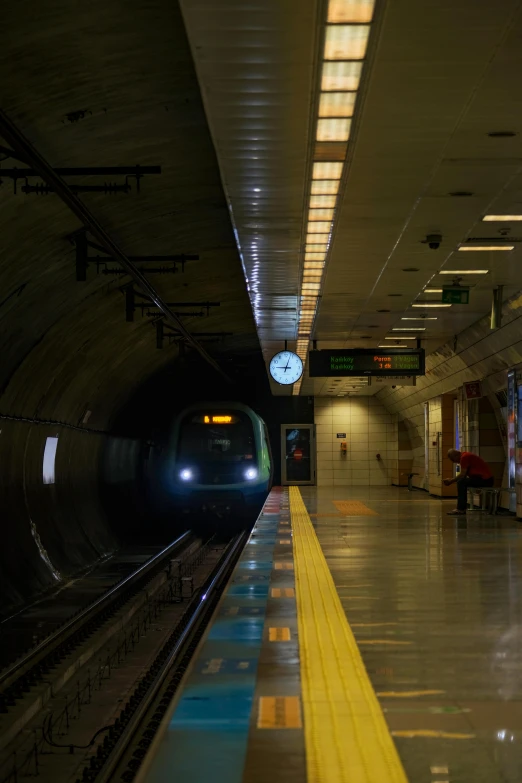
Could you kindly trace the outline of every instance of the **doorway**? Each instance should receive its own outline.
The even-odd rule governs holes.
[[[315,426],[311,424],[287,424],[281,426],[281,477],[282,485],[313,485],[316,481],[315,458]]]

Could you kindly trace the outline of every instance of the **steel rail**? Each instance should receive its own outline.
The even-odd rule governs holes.
[[[169,322],[178,330],[187,341],[228,383],[232,383],[231,379],[186,328],[182,322],[168,306],[142,273],[114,241],[78,196],[74,194],[63,179],[38,152],[14,124],[4,111],[0,108],[0,133],[4,138],[28,165],[32,166],[43,180],[54,187],[56,193],[64,203],[69,208],[116,262],[120,264],[158,308]]]
[[[184,654],[188,643],[204,620],[211,604],[210,600],[222,584],[242,547],[246,538],[247,533],[240,533],[230,546],[222,559],[209,577],[193,598],[187,610],[187,614],[192,613],[189,620],[172,649],[160,668],[143,699],[125,727],[113,748],[109,757],[96,776],[96,783],[108,783],[112,780],[115,771],[121,763],[145,717],[160,693],[163,686]]]
[[[12,685],[14,676],[23,676],[32,666],[36,665],[38,659],[43,654],[51,653],[55,645],[63,643],[67,638],[78,630],[90,619],[110,605],[113,600],[117,598],[124,588],[130,586],[143,577],[171,552],[176,549],[191,535],[191,531],[186,531],[174,541],[121,581],[95,601],[47,637],[38,645],[20,659],[0,673],[0,685],[8,688]]]

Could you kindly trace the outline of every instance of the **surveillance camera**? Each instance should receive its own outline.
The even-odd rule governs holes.
[[[391,389],[392,387],[392,389],[396,389],[396,385],[392,385]]]
[[[442,236],[439,234],[428,234],[425,241],[428,244],[429,248],[435,250],[439,248],[442,241]]]

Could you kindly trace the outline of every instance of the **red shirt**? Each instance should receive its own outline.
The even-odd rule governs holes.
[[[492,477],[492,474],[486,462],[481,457],[470,452],[462,452],[460,461],[461,471],[466,471],[469,467],[468,476],[477,476],[483,479],[488,479]]]

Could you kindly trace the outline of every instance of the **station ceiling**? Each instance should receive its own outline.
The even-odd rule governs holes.
[[[522,288],[522,223],[509,219],[484,222],[484,215],[522,215],[522,100],[518,86],[522,72],[522,4],[517,0],[450,0],[375,0],[266,0],[246,3],[241,0],[180,0],[248,286],[259,338],[266,361],[287,342],[305,357],[311,338],[321,347],[378,347],[391,337],[418,336],[429,353],[490,311],[493,289],[502,285],[504,300]],[[329,164],[338,197],[328,199],[323,227],[324,257],[309,255],[312,238],[309,207],[320,207],[317,163]],[[440,288],[457,278],[471,286],[470,303],[443,308],[412,306],[441,303]],[[315,319],[305,316],[311,258],[324,260]],[[303,394],[333,394],[339,391],[323,379],[311,379],[305,374],[302,385],[293,391]],[[460,245],[493,247],[508,245],[513,250],[459,251]],[[440,247],[431,250],[425,239],[440,234]],[[487,270],[487,274],[446,274],[452,271]],[[334,123],[320,124],[335,115],[352,116]],[[275,386],[274,393],[292,393]],[[374,393],[367,386],[358,393]]]

